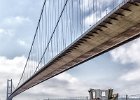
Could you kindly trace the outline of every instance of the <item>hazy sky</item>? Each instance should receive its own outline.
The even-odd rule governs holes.
[[[116,92],[118,92],[123,95],[124,94],[140,94],[140,57],[139,58],[140,52],[140,39],[136,40],[131,42],[112,51],[102,55],[83,64],[78,66],[75,68],[68,71],[33,88],[25,92],[14,98],[14,100],[42,100],[49,97],[81,96],[88,96],[88,88],[98,88],[103,89],[114,88]],[[0,99],[3,100],[6,98],[6,83],[7,79],[13,79],[15,86],[16,86],[19,79],[24,66],[25,65],[26,57],[30,48],[31,43],[39,17],[40,12],[41,10],[42,4],[44,0],[0,0],[0,86]],[[90,15],[84,20],[90,25]],[[103,0],[107,2],[109,0]],[[85,5],[87,1],[85,0]]]

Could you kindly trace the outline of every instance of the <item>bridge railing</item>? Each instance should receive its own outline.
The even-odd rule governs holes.
[[[56,97],[50,98],[52,97],[48,98],[42,100],[89,100],[91,99],[87,96],[81,96],[77,97]],[[118,97],[118,100],[140,100],[140,95],[123,95],[122,97],[122,95]]]
[[[88,95],[87,97],[85,96],[86,97],[80,96],[78,97],[61,97],[51,98],[47,98],[43,100],[89,100]]]
[[[140,100],[140,95],[122,95],[124,96],[119,96],[118,100]]]
[[[87,30],[97,24],[98,21],[115,9],[121,4],[123,4],[129,0],[45,0],[45,1],[42,8],[40,17],[37,26],[29,54],[22,74],[19,82],[17,86],[18,87],[26,81],[32,76],[46,64],[50,62],[53,58],[59,54],[67,47],[79,37],[84,34]]]

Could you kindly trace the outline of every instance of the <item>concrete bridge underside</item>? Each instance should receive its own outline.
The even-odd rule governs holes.
[[[94,26],[92,27],[84,34],[68,47],[64,50],[41,69],[34,75],[28,80],[20,86],[11,94],[10,98],[12,98],[17,95],[26,90],[38,84],[55,76],[63,72],[80,64],[90,59],[100,55],[110,50],[130,41],[140,36],[140,0],[131,0],[125,4],[121,4],[118,8],[115,9],[110,13],[102,19]]]

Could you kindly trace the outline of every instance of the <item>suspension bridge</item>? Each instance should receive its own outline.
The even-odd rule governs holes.
[[[140,36],[140,0],[107,0],[109,1],[103,0],[45,0],[42,8],[40,16],[35,33],[24,69],[18,84],[14,90],[12,87],[12,80],[8,80],[7,93],[7,100],[12,100],[12,98],[29,89],[34,86],[55,76],[76,66],[100,55],[123,44],[124,44],[137,38]]]

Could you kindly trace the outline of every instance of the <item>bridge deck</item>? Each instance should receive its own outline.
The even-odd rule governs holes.
[[[75,67],[75,66],[84,62],[99,55],[112,49],[127,42],[136,38],[140,36],[140,0],[130,0],[129,2],[122,4],[117,8],[98,22],[97,24],[92,27],[84,34],[68,47],[63,51],[56,57],[47,64],[33,76],[23,84],[19,87],[11,94],[10,98],[11,98],[32,87],[35,85],[39,84],[39,83],[51,78],[71,68]]]

